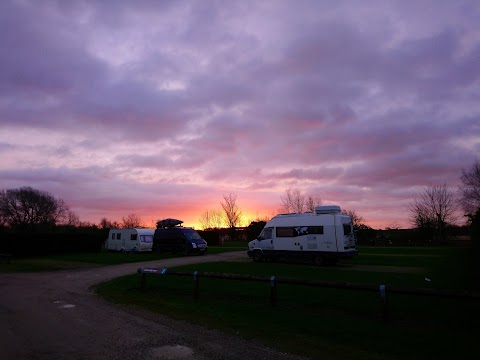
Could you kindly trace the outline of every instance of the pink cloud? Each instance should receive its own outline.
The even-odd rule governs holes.
[[[480,108],[477,101],[478,93],[480,44],[477,34],[480,6],[474,2],[457,4],[430,2],[411,4],[404,2],[375,2],[370,7],[354,2],[279,2],[274,5],[249,1],[234,4],[182,2],[99,3],[94,1],[47,3],[4,1],[0,6],[0,39],[5,49],[0,58],[0,189],[26,185],[47,190],[65,199],[81,216],[92,220],[100,216],[120,217],[133,209],[145,216],[186,216],[192,224],[203,208],[218,206],[222,193],[239,192],[249,213],[270,213],[279,207],[280,194],[291,186],[357,210],[373,224],[408,223],[406,205],[418,189],[437,182],[457,187],[461,169],[469,166],[480,154]]]

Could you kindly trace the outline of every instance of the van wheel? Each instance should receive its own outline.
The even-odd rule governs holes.
[[[256,262],[261,262],[263,259],[263,254],[259,251],[255,251],[253,255],[253,261]]]
[[[323,266],[325,264],[325,260],[323,256],[319,255],[314,257],[314,261],[315,265],[319,266]]]

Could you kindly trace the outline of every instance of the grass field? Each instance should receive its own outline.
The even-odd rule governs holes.
[[[388,295],[388,320],[383,321],[379,294],[360,291],[316,288],[278,284],[278,306],[271,307],[269,284],[202,278],[200,282],[200,299],[194,301],[192,277],[149,275],[145,292],[139,289],[140,275],[130,275],[99,285],[96,292],[110,301],[138,306],[176,318],[223,330],[250,339],[255,339],[282,350],[314,358],[367,359],[418,359],[447,358],[478,359],[480,353],[476,344],[478,324],[480,320],[479,301],[438,298],[422,296]],[[275,275],[278,279],[287,278],[339,281],[354,283],[386,284],[391,286],[424,287],[444,289],[462,289],[466,283],[464,263],[467,255],[465,249],[451,248],[361,248],[357,258],[334,267],[317,267],[307,264],[238,262],[201,264],[176,268],[183,271],[203,271],[268,276]]]
[[[112,265],[124,263],[140,262],[174,257],[170,254],[161,254],[148,252],[142,253],[122,253],[101,251],[97,253],[60,254],[37,257],[15,257],[11,259],[10,264],[5,261],[0,262],[0,272],[17,272],[22,271],[27,272],[61,270],[98,266]],[[227,243],[223,246],[211,246],[208,250],[208,254],[213,254],[231,251],[246,250],[246,245],[236,242]]]

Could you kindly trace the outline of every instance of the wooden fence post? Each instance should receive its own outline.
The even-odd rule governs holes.
[[[194,299],[197,300],[199,299],[199,278],[198,273],[196,270],[193,274],[194,284]]]
[[[275,276],[271,276],[270,280],[271,296],[271,303],[273,307],[275,307],[277,303],[277,285],[276,278]]]
[[[140,286],[142,291],[145,291],[146,287],[146,273],[142,273],[141,276],[141,284]]]
[[[386,285],[381,284],[379,288],[380,293],[381,307],[381,313],[382,319],[385,323],[388,319],[388,315],[387,300]]]

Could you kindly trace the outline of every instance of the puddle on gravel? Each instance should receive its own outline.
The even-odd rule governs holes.
[[[73,308],[77,305],[71,304],[67,304],[60,306],[60,308]]]
[[[65,303],[65,302],[60,300],[56,300],[52,303],[59,305],[58,308],[63,308],[67,309],[76,307],[76,305],[72,304]]]
[[[158,359],[179,359],[191,357],[193,354],[193,350],[189,347],[178,345],[173,346],[164,346],[152,349],[153,358]]]

